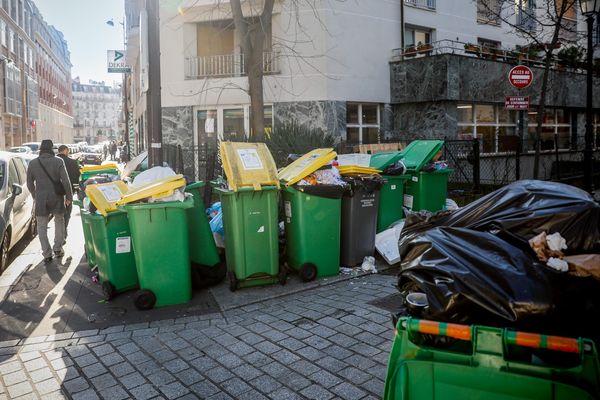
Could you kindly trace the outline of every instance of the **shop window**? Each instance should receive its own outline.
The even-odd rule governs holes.
[[[347,106],[347,142],[351,144],[364,144],[379,143],[380,119],[380,108],[378,104],[370,104],[348,103]]]
[[[465,140],[477,137],[481,143],[481,151],[484,153],[492,153],[510,151],[514,150],[514,141],[516,133],[516,113],[513,111],[507,111],[502,106],[481,104],[458,104],[457,108],[458,116],[458,138]]]
[[[568,110],[558,109],[548,109],[544,114],[542,129],[540,137],[540,146],[541,150],[554,150],[558,144],[558,149],[569,149],[571,146],[571,114]],[[532,143],[529,150],[534,150],[533,141],[535,137],[537,126],[537,112],[530,112],[529,116],[528,133]]]

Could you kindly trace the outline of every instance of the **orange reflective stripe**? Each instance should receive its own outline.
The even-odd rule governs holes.
[[[547,344],[546,348],[557,351],[575,353],[580,353],[580,345],[578,339],[569,338],[554,336],[547,336]]]
[[[418,327],[419,332],[422,333],[427,334],[440,335],[440,324],[439,322],[424,320],[419,320]]]
[[[536,334],[521,332],[515,332],[516,339],[514,343],[520,346],[536,348],[540,348],[541,343],[542,339],[540,334]]]
[[[446,329],[446,335],[453,338],[466,341],[472,341],[471,331],[471,327],[469,326],[456,324],[452,324],[448,323]]]

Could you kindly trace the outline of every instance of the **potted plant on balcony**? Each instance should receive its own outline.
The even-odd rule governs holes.
[[[477,45],[470,43],[468,43],[464,45],[465,53],[475,54],[479,56],[480,54],[480,47]]]
[[[417,53],[415,46],[409,46],[405,48],[403,55],[405,57],[415,57]]]
[[[427,54],[431,53],[431,52],[433,48],[432,44],[427,43],[423,44],[424,43],[419,42],[416,49],[418,53]]]

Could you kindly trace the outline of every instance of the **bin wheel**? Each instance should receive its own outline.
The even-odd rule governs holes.
[[[229,283],[229,287],[231,292],[235,292],[237,288],[238,282],[234,272],[228,270],[227,275]]]
[[[287,271],[285,267],[286,266],[281,266],[280,269],[278,276],[279,283],[284,286],[287,282]]]
[[[311,263],[305,263],[300,266],[299,271],[300,278],[301,278],[303,282],[308,282],[312,281],[316,278],[317,274],[317,268],[315,264]]]
[[[152,291],[148,290],[141,290],[137,293],[135,301],[135,305],[138,310],[148,310],[153,308],[156,302],[156,296]]]
[[[114,286],[108,281],[104,281],[102,284],[102,290],[104,297],[105,301],[109,301],[114,298],[114,297],[116,293]]]

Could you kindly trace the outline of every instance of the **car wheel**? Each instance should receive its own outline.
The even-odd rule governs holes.
[[[4,235],[0,247],[1,254],[0,255],[0,274],[4,271],[7,266],[8,257],[10,242],[10,235],[8,231],[9,230],[7,230]]]

